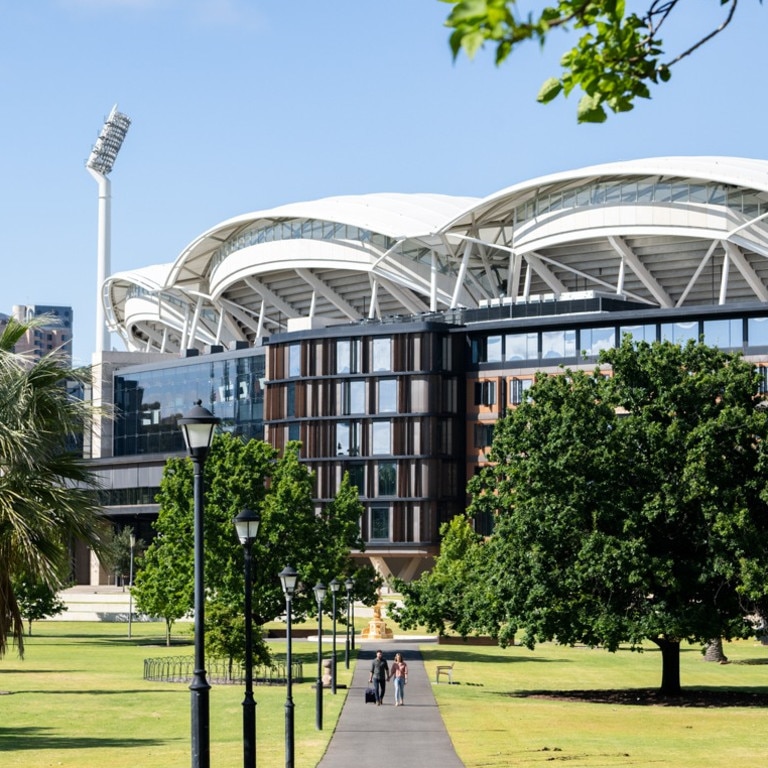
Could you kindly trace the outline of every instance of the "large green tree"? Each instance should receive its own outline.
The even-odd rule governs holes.
[[[624,642],[635,648],[650,640],[662,651],[662,693],[680,693],[679,654],[681,640],[706,644],[713,638],[747,637],[755,630],[748,618],[768,593],[765,554],[768,550],[767,413],[759,406],[757,377],[751,363],[701,344],[633,343],[627,337],[619,348],[602,353],[603,372],[566,371],[560,376],[538,376],[529,399],[498,423],[490,456],[493,463],[470,481],[470,514],[495,514],[496,528],[484,548],[476,579],[487,591],[479,627],[506,642],[519,630],[524,645],[550,640],[616,649]]]
[[[59,355],[51,354],[38,360],[14,353],[14,347],[26,332],[44,322],[44,318],[26,324],[10,320],[0,335],[0,657],[7,651],[9,639],[16,643],[19,653],[23,654],[23,629],[22,614],[13,589],[13,578],[25,574],[55,589],[61,586],[60,574],[67,571],[70,542],[78,539],[99,552],[103,547],[103,521],[96,494],[97,481],[80,454],[72,449],[90,420],[92,406],[72,395],[72,383],[88,383],[88,370],[72,370]]]
[[[578,37],[577,44],[561,57],[562,74],[547,80],[539,91],[538,101],[547,103],[561,94],[568,95],[576,88],[583,92],[577,114],[579,122],[602,122],[607,118],[606,107],[615,113],[631,110],[637,98],[650,98],[652,87],[669,80],[673,66],[688,56],[727,27],[736,12],[738,0],[709,0],[722,6],[723,15],[720,23],[700,39],[684,40],[674,52],[661,38],[662,28],[673,13],[696,13],[701,0],[647,0],[647,9],[628,13],[625,0],[563,0],[539,7],[533,12],[520,11],[517,0],[442,0],[454,6],[445,24],[452,29],[450,44],[455,58],[462,50],[471,57],[488,42],[495,47],[495,62],[500,65],[524,42],[533,40],[544,46],[555,30],[574,30]]]
[[[409,582],[396,580],[393,587],[403,595],[403,604],[390,609],[390,615],[405,629],[414,629],[422,625],[429,631],[442,635],[451,630],[465,636],[471,633],[481,620],[476,611],[483,601],[474,599],[476,583],[475,579],[481,562],[482,537],[475,533],[469,519],[463,516],[457,516],[440,527],[441,540],[440,553],[432,569],[423,573],[419,579]]]

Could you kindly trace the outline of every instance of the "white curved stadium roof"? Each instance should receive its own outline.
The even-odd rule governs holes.
[[[607,164],[553,174],[514,185],[481,199],[423,194],[378,194],[338,197],[291,204],[234,217],[201,234],[171,263],[115,274],[104,283],[104,300],[111,329],[119,333],[130,350],[177,352],[190,347],[255,340],[299,321],[332,324],[474,306],[503,296],[524,302],[535,296],[589,290],[609,292],[657,307],[768,302],[768,161],[721,157],[668,157]]]

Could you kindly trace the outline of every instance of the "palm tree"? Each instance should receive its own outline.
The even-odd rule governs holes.
[[[22,572],[33,574],[53,588],[61,587],[59,575],[65,570],[71,540],[80,540],[98,552],[102,549],[103,520],[97,497],[97,480],[81,456],[72,450],[73,439],[87,427],[93,409],[89,403],[71,395],[68,383],[86,383],[89,377],[88,369],[72,369],[56,352],[37,360],[13,352],[14,346],[27,331],[45,323],[45,317],[25,323],[10,319],[0,335],[0,658],[7,652],[9,641],[17,646],[19,654],[23,656],[23,622],[12,584],[12,576]]]

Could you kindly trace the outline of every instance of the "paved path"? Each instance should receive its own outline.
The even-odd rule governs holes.
[[[381,768],[389,765],[399,768],[464,768],[451,743],[439,712],[417,643],[396,640],[384,642],[380,645],[366,643],[361,647],[350,688],[334,733],[326,753],[317,768]],[[368,684],[370,665],[379,646],[388,662],[393,660],[395,652],[401,652],[409,668],[409,679],[405,691],[405,706],[394,707],[394,687],[392,682],[387,684],[385,703],[381,707],[364,703],[364,691]]]

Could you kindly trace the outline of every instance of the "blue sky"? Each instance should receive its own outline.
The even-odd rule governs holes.
[[[134,121],[112,174],[112,271],[171,261],[198,234],[230,216],[290,202],[341,194],[400,191],[483,196],[534,176],[596,163],[652,156],[704,154],[767,158],[765,52],[768,9],[756,0],[742,0],[731,28],[674,69],[672,81],[626,115],[610,116],[606,125],[576,125],[576,96],[545,107],[534,102],[542,81],[558,72],[557,61],[573,38],[555,33],[542,51],[533,43],[496,69],[490,52],[452,62],[443,22],[450,6],[431,0],[0,0],[0,187],[3,265],[0,281],[0,311],[9,312],[13,304],[61,304],[75,307],[75,358],[88,363],[95,336],[97,185],[83,167],[104,120],[114,103]],[[664,36],[671,50],[679,49],[716,24],[722,13],[718,0],[688,0]]]

